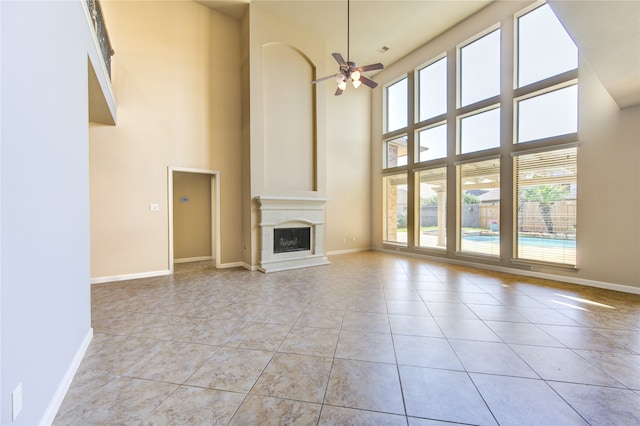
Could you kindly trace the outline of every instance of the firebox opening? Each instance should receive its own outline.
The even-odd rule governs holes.
[[[311,227],[298,227],[294,228],[274,228],[274,253],[279,253],[310,250],[311,246],[310,243]]]

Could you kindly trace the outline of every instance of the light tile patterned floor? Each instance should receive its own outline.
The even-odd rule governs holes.
[[[175,275],[92,286],[92,306],[94,338],[56,418],[55,425],[138,424],[215,425],[408,425],[461,424],[640,425],[640,296],[485,271],[372,252],[331,257],[332,265],[265,275],[240,269],[216,271],[210,262],[176,265]]]

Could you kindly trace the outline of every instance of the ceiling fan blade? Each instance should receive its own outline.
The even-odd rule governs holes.
[[[359,70],[361,72],[365,72],[370,71],[383,69],[384,67],[382,63],[375,63],[377,64],[373,64],[362,66],[355,69]]]
[[[348,66],[342,55],[339,53],[332,53],[332,55],[341,67],[348,67]]]
[[[341,76],[341,74],[334,74],[332,75],[331,75],[312,81],[312,84],[315,84],[326,80],[338,78],[337,77]]]
[[[335,93],[335,96],[338,96],[342,94],[343,92],[343,90],[338,87]]]
[[[378,86],[378,83],[364,76],[360,76],[360,80],[362,84],[364,84],[372,89]]]

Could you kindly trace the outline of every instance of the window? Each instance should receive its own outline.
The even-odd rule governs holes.
[[[423,170],[416,173],[416,186],[419,192],[419,200],[418,207],[419,211],[416,216],[420,218],[420,222],[419,227],[417,227],[419,235],[416,239],[420,247],[425,247],[436,248],[434,247],[446,248],[446,214],[447,166],[433,169]]]
[[[419,122],[444,114],[447,110],[447,58],[445,57],[423,68],[418,71],[418,87],[419,85],[418,104]]]
[[[517,214],[515,226],[516,243],[515,256],[518,259],[557,263],[572,266],[576,265],[576,209],[577,181],[576,177],[577,161],[577,148],[562,149],[518,155],[514,157],[514,181],[517,197]]]
[[[407,165],[407,137],[408,136],[404,135],[390,140],[385,141],[385,168],[389,168]]]
[[[384,211],[385,222],[384,231],[384,240],[390,242],[407,244],[407,228],[408,198],[407,173],[400,173],[383,177]]]
[[[518,87],[522,87],[527,85],[577,68],[578,64],[578,51],[575,45],[549,6],[545,4],[518,18]]]
[[[578,110],[578,95],[577,84],[567,87],[524,99],[517,102],[518,121],[517,126],[517,142],[520,143],[577,132]]]
[[[387,87],[386,88],[386,131],[389,132],[403,128],[407,126],[408,102],[408,92],[407,79],[406,77]]]
[[[500,94],[500,63],[500,37],[501,31],[498,29],[466,45],[460,49],[460,106],[465,106]]]
[[[418,142],[416,146],[418,150],[416,157],[417,161],[421,162],[444,158],[447,156],[447,125],[444,123],[425,129],[419,130],[417,138]]]
[[[439,250],[438,255],[476,257],[479,262],[497,262],[505,267],[510,260],[518,264],[540,263],[576,267],[576,169],[579,97],[578,50],[548,5],[541,2],[528,5],[523,11],[504,15],[474,37],[454,41],[444,52],[430,58],[419,58],[408,72],[391,81],[382,92],[383,134],[382,165],[384,220],[383,242],[405,246],[408,251],[419,249]],[[465,29],[453,31],[421,51],[438,49],[455,34],[466,33]],[[456,84],[449,78],[455,64]],[[502,31],[515,25],[514,31]]]
[[[494,256],[500,256],[500,158],[486,160],[458,165],[459,199],[459,211],[458,218],[460,225],[459,246],[461,252],[471,252]]]
[[[460,118],[460,153],[463,154],[498,147],[500,146],[500,108],[494,108],[483,112],[475,113]]]

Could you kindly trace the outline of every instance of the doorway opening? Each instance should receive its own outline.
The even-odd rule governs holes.
[[[220,267],[219,198],[219,171],[174,167],[169,167],[168,171],[169,227],[169,271],[173,274],[175,263],[181,263],[211,260],[215,262],[216,267]]]

